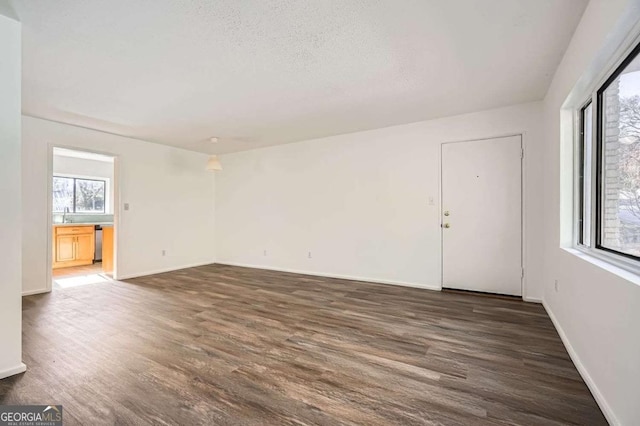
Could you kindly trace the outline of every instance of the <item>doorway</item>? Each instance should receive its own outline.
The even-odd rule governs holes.
[[[522,296],[523,263],[522,248],[522,135],[442,144],[442,202],[441,207],[443,288],[474,291],[516,296]]]
[[[49,194],[50,236],[50,289],[61,289],[89,284],[109,283],[115,271],[114,262],[114,235],[116,204],[115,190],[116,184],[115,157],[76,149],[53,147],[51,151],[50,186]]]

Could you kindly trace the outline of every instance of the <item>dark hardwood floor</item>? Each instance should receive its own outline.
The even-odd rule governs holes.
[[[325,424],[557,425],[561,424],[596,425],[607,423],[569,358],[548,316],[540,305],[513,300],[432,291],[217,265],[211,265],[120,282],[101,283],[56,290],[50,294],[24,297],[23,314],[24,360],[28,367],[27,373],[0,381],[0,404],[63,404],[65,424],[206,424],[210,425]]]

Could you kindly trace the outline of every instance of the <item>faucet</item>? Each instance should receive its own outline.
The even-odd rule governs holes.
[[[68,212],[69,214],[69,209],[70,208],[66,207],[64,209],[63,215],[63,219],[62,223],[67,223],[67,219],[66,216]]]

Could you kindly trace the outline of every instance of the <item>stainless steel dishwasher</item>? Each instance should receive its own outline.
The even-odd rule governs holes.
[[[102,242],[103,230],[101,225],[95,225],[95,246],[94,259],[93,261],[94,263],[103,261],[102,260]]]

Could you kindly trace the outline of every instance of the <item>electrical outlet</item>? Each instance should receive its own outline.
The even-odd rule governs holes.
[[[557,278],[554,282],[555,292],[558,292],[559,284],[558,285],[558,281]]]
[[[263,252],[263,256],[267,256],[267,251],[266,248]]]
[[[310,251],[308,253],[308,258],[311,259],[312,257],[312,255]]]
[[[166,256],[166,250],[162,250],[162,256]]]
[[[129,203],[124,203],[124,207],[123,205],[125,211],[129,211],[130,210],[130,206]]]

